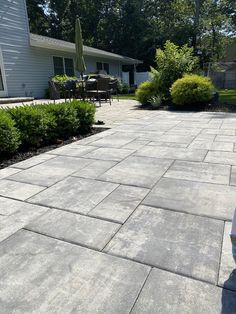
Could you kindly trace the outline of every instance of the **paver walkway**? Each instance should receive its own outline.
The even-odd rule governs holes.
[[[135,101],[122,101],[111,106],[105,105],[97,110],[97,119],[103,120],[113,128],[104,132],[27,160],[0,171],[0,313],[103,313],[124,313],[219,314],[236,314],[236,272],[231,250],[229,235],[234,208],[236,204],[236,115],[223,113],[200,113],[153,111],[137,110]]]

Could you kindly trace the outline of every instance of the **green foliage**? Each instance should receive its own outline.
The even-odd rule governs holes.
[[[56,82],[63,83],[69,80],[75,80],[79,79],[75,76],[68,76],[64,74],[62,75],[57,75],[53,77],[52,76],[52,80]]]
[[[15,126],[14,122],[11,118],[11,117],[6,111],[2,110],[0,110],[0,154],[7,154],[14,153],[18,148],[20,144],[20,135],[18,131]]]
[[[154,109],[156,109],[160,108],[161,104],[161,97],[159,96],[152,96],[150,99],[150,103]]]
[[[220,90],[219,93],[219,97],[220,103],[225,104],[231,104],[236,105],[236,89],[231,89],[229,90]]]
[[[82,134],[90,131],[94,122],[94,120],[96,109],[95,105],[92,104],[87,102],[79,102],[75,100],[70,103],[74,108],[75,108],[77,117],[79,121],[79,132],[82,133]]]
[[[137,99],[140,103],[144,105],[149,103],[152,96],[154,96],[156,92],[155,86],[152,81],[146,81],[142,83],[141,83],[135,93],[135,95]]]
[[[10,115],[15,122],[15,125],[20,132],[20,136],[21,140],[23,146],[40,146],[43,141],[47,136],[49,124],[53,122],[51,117],[46,111],[41,109],[40,106],[24,106],[15,108],[9,110]]]
[[[75,106],[74,106],[69,103],[64,103],[60,104],[57,104],[49,105],[41,109],[44,109],[52,118],[53,123],[51,125],[47,136],[49,139],[52,138],[63,138],[68,137],[74,134],[78,131],[79,127],[79,120],[77,114],[77,112]]]
[[[153,79],[156,83],[158,87],[158,90],[163,99],[170,99],[170,87],[176,80],[180,78],[185,74],[194,72],[197,68],[198,62],[198,58],[193,55],[193,49],[188,47],[187,45],[180,47],[169,41],[167,41],[165,45],[163,50],[161,49],[157,49],[156,56],[157,69],[153,74]]]
[[[4,109],[0,111],[0,152],[13,153],[21,143],[21,148],[38,147],[45,143],[52,142],[58,139],[64,139],[73,135],[85,133],[89,131],[93,125],[95,112],[95,107],[93,104],[86,102],[74,100],[75,101],[58,104],[48,104],[29,106],[24,106],[11,109]]]
[[[171,89],[171,93],[172,99],[174,104],[181,106],[192,105],[196,105],[207,104],[212,98],[212,94],[214,90],[214,86],[209,78],[197,75],[185,75],[183,78],[179,79],[172,85]]]

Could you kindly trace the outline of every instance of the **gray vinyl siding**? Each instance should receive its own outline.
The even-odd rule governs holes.
[[[57,56],[71,58],[75,58],[75,54],[66,53],[42,48],[30,47],[29,36],[28,18],[25,4],[25,0],[0,0],[0,47],[2,52],[8,92],[8,96],[12,97],[21,96],[31,96],[36,98],[40,98],[44,97],[46,89],[48,85],[48,79],[54,75],[53,56]],[[85,56],[85,60],[87,68],[87,73],[94,72],[96,69],[96,62],[105,62],[109,63],[110,70],[110,74],[116,76],[120,76],[120,66],[118,62],[108,59],[102,59],[94,57]]]

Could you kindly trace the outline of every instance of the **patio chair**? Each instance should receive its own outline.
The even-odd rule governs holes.
[[[76,80],[70,80],[66,81],[63,85],[62,88],[64,94],[65,100],[68,98],[71,100],[71,98],[76,98],[77,94]]]
[[[50,98],[52,101],[53,99],[55,104],[55,101],[55,100],[60,99],[60,84],[58,84],[58,83],[51,80],[48,82],[49,88],[49,92]]]
[[[111,95],[117,94],[116,95],[118,102],[119,102],[118,86],[118,80],[116,79],[111,81],[110,80],[109,87],[111,91]],[[113,100],[113,97],[112,98]]]
[[[101,106],[101,100],[104,99],[105,99],[106,102],[109,99],[110,106],[111,104],[111,90],[109,85],[110,81],[110,78],[98,78],[97,80],[93,80],[92,82],[87,81],[85,87],[85,89],[86,97],[90,99],[90,100],[95,99],[99,101],[99,105]]]

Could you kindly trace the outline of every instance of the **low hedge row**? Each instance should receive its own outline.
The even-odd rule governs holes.
[[[63,139],[76,134],[83,134],[89,131],[93,125],[95,112],[95,106],[88,102],[74,100],[74,101],[58,104],[30,105],[18,107],[10,109],[0,109],[0,155],[7,155],[15,152],[19,149],[26,149],[30,147],[37,147],[54,141],[57,139]]]

